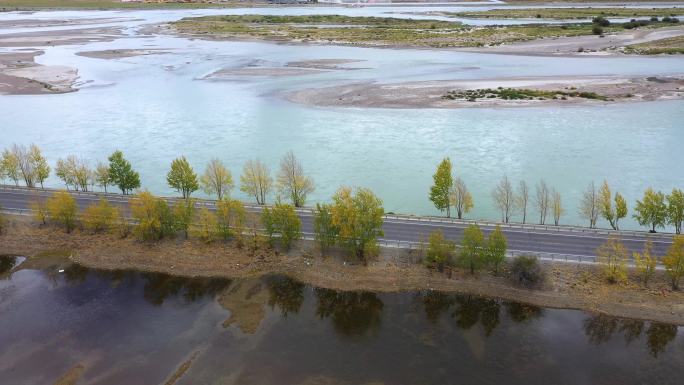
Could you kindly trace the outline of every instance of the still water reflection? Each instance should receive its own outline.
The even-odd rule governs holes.
[[[282,275],[250,279],[190,278],[131,271],[97,271],[73,264],[61,272],[56,268],[41,270],[22,269],[16,258],[1,257],[0,266],[0,382],[11,384],[49,384],[77,365],[82,365],[81,382],[103,384],[143,384],[164,383],[186,361],[190,369],[175,383],[294,384],[428,384],[462,383],[589,384],[601,383],[632,384],[645,383],[676,384],[684,373],[684,335],[678,326],[596,315],[570,310],[546,309],[524,304],[474,296],[431,291],[399,293],[345,292],[311,287]]]

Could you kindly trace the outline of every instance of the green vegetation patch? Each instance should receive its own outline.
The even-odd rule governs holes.
[[[559,90],[546,90],[528,89],[506,88],[500,87],[496,89],[485,88],[487,89],[461,90],[448,91],[442,98],[448,100],[465,100],[473,102],[479,100],[495,99],[508,100],[565,100],[569,97],[596,100],[608,101],[612,100],[606,96],[591,92],[584,92],[572,90],[567,91]]]
[[[438,48],[447,47],[476,47],[542,38],[590,35],[594,33],[591,24],[563,24],[472,27],[453,22],[432,20],[420,20],[368,17],[352,17],[335,15],[291,16],[233,15],[229,16],[210,16],[194,18],[187,18],[171,23],[179,32],[220,37],[253,38],[268,40],[309,42],[330,42],[346,44],[381,45],[400,45]],[[613,32],[622,30],[619,25],[605,27],[604,32]]]
[[[450,13],[444,15],[460,17],[483,18],[507,19],[530,18],[557,19],[589,19],[600,16],[605,17],[660,17],[684,15],[684,8],[607,8],[601,8],[584,7],[580,8],[564,8],[496,9],[484,11],[478,11]]]
[[[676,37],[652,41],[650,42],[626,46],[624,50],[625,53],[649,55],[664,54],[684,54],[684,35]]]

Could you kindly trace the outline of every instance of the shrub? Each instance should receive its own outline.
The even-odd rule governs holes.
[[[596,250],[598,258],[598,262],[603,266],[604,275],[610,283],[616,283],[625,281],[627,278],[627,268],[626,264],[627,258],[627,250],[623,243],[616,237],[611,237],[602,245]]]
[[[293,242],[301,238],[301,222],[293,206],[288,204],[277,203],[271,208],[266,207],[262,210],[261,219],[262,223],[265,228],[270,243],[273,242],[274,235],[279,235],[280,244],[287,251]]]
[[[71,232],[75,227],[78,214],[78,207],[75,200],[72,195],[64,191],[60,191],[53,194],[47,201],[47,208],[51,218],[64,226],[67,233]]]
[[[105,199],[101,198],[99,202],[91,205],[86,208],[82,216],[83,226],[89,231],[94,232],[109,231],[113,227],[115,219],[118,217],[118,210],[110,205]]]
[[[514,258],[511,267],[512,277],[514,281],[523,286],[528,287],[532,287],[543,282],[544,276],[543,271],[538,261],[537,257],[529,255],[522,255]]]
[[[195,225],[192,229],[192,235],[207,243],[213,242],[218,236],[218,221],[216,215],[205,207],[200,209],[194,224]]]
[[[455,251],[455,246],[454,242],[445,239],[442,230],[436,230],[430,233],[427,254],[426,263],[432,266],[436,266],[441,271],[445,265],[453,255]]]
[[[2,206],[0,206],[0,234],[2,234],[5,228],[5,217],[3,213],[2,212]]]
[[[603,33],[603,29],[602,27],[598,25],[594,25],[592,29],[592,33],[595,35],[602,35]]]
[[[601,16],[597,16],[599,17],[594,17],[591,22],[597,26],[604,27],[606,27],[610,25],[610,21],[607,19]]]

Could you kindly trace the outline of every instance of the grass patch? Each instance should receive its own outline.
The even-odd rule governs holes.
[[[485,88],[487,89],[464,90],[452,91],[448,92],[441,98],[447,100],[465,100],[470,101],[498,99],[503,100],[567,100],[568,97],[606,101],[612,100],[609,97],[592,92],[584,92],[572,90],[543,90],[529,89],[507,88],[500,87],[496,89]]]
[[[598,8],[584,7],[582,8],[544,8],[536,9],[532,8],[528,9],[495,9],[484,11],[480,11],[449,13],[445,13],[445,15],[458,17],[508,19],[529,18],[558,19],[591,19],[595,17],[652,17],[660,17],[684,15],[684,8],[618,8]]]
[[[401,19],[370,17],[353,17],[334,15],[288,16],[236,15],[234,16],[210,16],[194,18],[186,18],[171,24],[180,32],[201,35],[231,38],[252,38],[281,41],[315,42],[383,46],[394,45],[439,48],[450,47],[478,47],[545,38],[591,35],[595,33],[593,25],[588,23],[566,24],[538,24],[507,26],[474,27],[446,21]],[[624,30],[620,24],[614,24],[603,28],[602,32],[609,33]],[[662,23],[653,23],[654,28]]]
[[[684,36],[680,36],[676,37],[664,39],[638,44],[626,46],[624,49],[625,53],[646,55],[669,54],[684,54]]]

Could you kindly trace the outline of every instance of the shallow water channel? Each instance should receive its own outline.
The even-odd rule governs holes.
[[[573,310],[548,309],[494,299],[429,291],[396,293],[342,292],[312,287],[282,276],[235,280],[173,277],[168,275],[130,271],[100,271],[72,265],[60,272],[57,268],[22,269],[21,259],[0,257],[0,379],[3,384],[50,384],[67,372],[80,374],[80,384],[159,384],[173,378],[180,384],[450,384],[680,384],[684,369],[684,327],[600,316]]]

